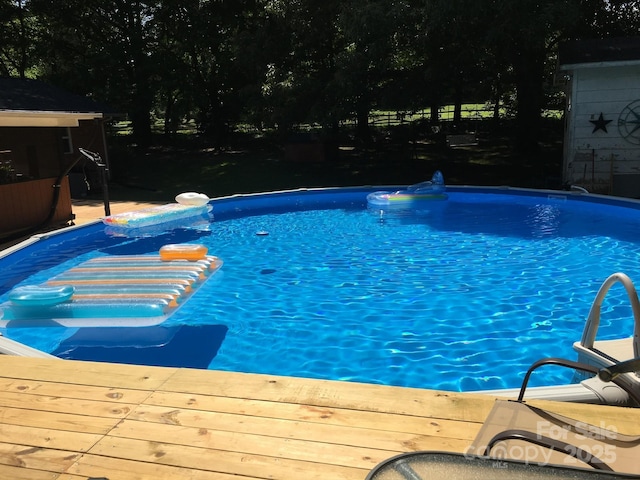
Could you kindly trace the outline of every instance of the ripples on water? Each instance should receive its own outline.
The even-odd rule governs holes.
[[[225,261],[223,275],[206,285],[167,322],[171,325],[183,323],[224,324],[230,329],[210,368],[240,371],[338,379],[459,391],[519,386],[524,371],[534,361],[545,356],[576,358],[570,345],[580,337],[591,303],[602,281],[612,273],[621,270],[637,280],[640,230],[636,212],[599,205],[575,206],[563,201],[529,198],[499,197],[489,203],[483,197],[451,194],[448,202],[426,205],[415,210],[384,211],[361,208],[305,211],[225,219],[223,214],[195,237]],[[613,287],[603,307],[602,333],[611,338],[632,330],[630,309],[623,288]],[[538,385],[566,382],[571,376],[551,369],[535,380]],[[124,246],[101,248],[105,250],[139,248],[154,239],[142,239]],[[38,343],[39,332],[23,332],[23,340]],[[170,241],[182,241],[184,233],[175,233]],[[50,334],[46,345],[57,343]]]

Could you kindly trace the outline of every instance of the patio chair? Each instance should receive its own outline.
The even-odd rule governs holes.
[[[640,402],[637,392],[624,381],[619,381],[626,373],[640,371],[640,357],[600,369],[591,365],[555,358],[548,358],[535,363],[526,373],[517,401],[498,399],[470,448],[469,453],[483,457],[498,459],[518,459],[530,464],[569,466],[631,474],[640,479],[640,435],[634,436],[618,433],[614,426],[594,425],[543,410],[526,404],[523,400],[530,376],[533,371],[543,365],[557,365],[596,374],[601,381],[614,383],[627,392],[631,400],[637,406]]]
[[[406,453],[387,459],[376,466],[367,476],[366,480],[486,480],[561,480],[565,479],[606,480],[639,478],[636,475],[596,470],[589,470],[567,466],[543,465],[516,460],[500,460],[484,457],[447,452],[433,451],[419,451]]]
[[[640,463],[636,460],[640,453],[640,436],[623,435],[610,428],[595,426],[528,405],[523,400],[532,371],[544,365],[555,365],[572,368],[597,375],[601,381],[618,384],[619,378],[628,372],[640,370],[640,358],[634,359],[601,369],[592,366],[558,358],[547,358],[534,363],[526,374],[517,400],[497,400],[494,406],[473,443],[465,454],[433,451],[408,452],[388,459],[376,466],[369,474],[366,480],[489,479],[594,479],[602,480],[640,478]],[[640,403],[637,392],[627,391],[631,400]],[[621,382],[620,388],[626,389],[626,382]]]

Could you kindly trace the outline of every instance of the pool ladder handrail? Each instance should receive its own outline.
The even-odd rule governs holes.
[[[582,347],[593,350],[595,339],[600,323],[601,306],[607,293],[614,284],[618,282],[622,283],[628,295],[631,305],[634,319],[633,348],[634,358],[640,357],[640,303],[635,286],[629,277],[625,273],[618,272],[609,276],[603,283],[597,293],[589,313],[580,343]]]
[[[587,194],[589,194],[589,191],[583,187],[582,187],[578,185],[571,185],[570,188],[571,191]]]

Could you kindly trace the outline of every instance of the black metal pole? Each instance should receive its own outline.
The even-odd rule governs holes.
[[[105,216],[111,216],[110,208],[110,204],[109,200],[107,168],[105,164],[103,164],[99,167],[101,171],[102,188],[103,190],[103,196]]]
[[[110,216],[110,206],[108,188],[107,165],[102,161],[101,157],[98,153],[92,152],[82,148],[79,148],[80,153],[84,155],[87,158],[95,163],[99,169],[103,192],[103,197],[105,216]]]

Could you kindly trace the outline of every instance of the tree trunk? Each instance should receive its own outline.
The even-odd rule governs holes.
[[[175,96],[171,92],[167,92],[166,100],[165,104],[164,121],[164,135],[169,136],[176,133],[177,129],[177,120],[174,114]]]
[[[366,108],[360,107],[357,112],[356,119],[356,132],[357,138],[361,140],[363,143],[368,144],[371,140],[371,134],[369,126],[369,110]]]
[[[535,154],[539,148],[538,144],[541,124],[541,115],[543,104],[543,97],[544,49],[532,49],[523,52],[518,56],[514,65],[514,70],[516,78],[517,102],[516,121],[516,147],[519,152],[526,154]]]
[[[494,86],[494,94],[493,119],[494,123],[497,124],[500,118],[500,104],[503,91],[500,76],[495,79]]]
[[[131,119],[133,135],[139,145],[144,147],[150,143],[151,137],[151,118],[152,96],[146,81],[144,85],[138,84],[132,104]]]
[[[439,122],[439,106],[437,102],[431,102],[430,107],[430,120],[432,125],[437,125]]]
[[[462,119],[462,97],[460,89],[457,85],[454,92],[454,112],[453,121],[455,126],[460,126]]]

